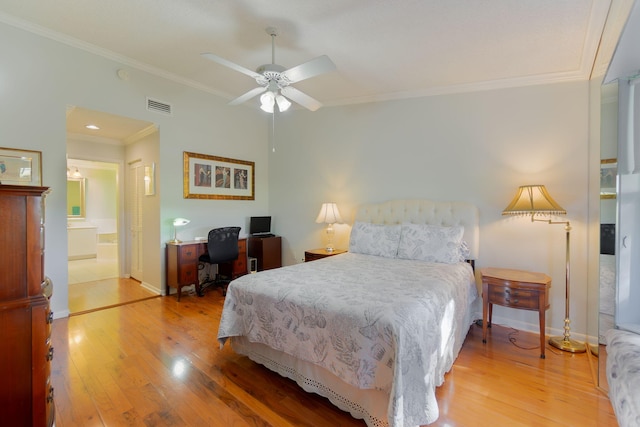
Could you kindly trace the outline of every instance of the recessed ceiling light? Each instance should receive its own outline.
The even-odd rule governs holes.
[[[98,126],[91,124],[84,126],[88,129],[95,130],[99,130],[100,128]]]

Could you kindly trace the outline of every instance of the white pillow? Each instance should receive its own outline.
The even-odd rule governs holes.
[[[462,240],[464,229],[462,226],[454,226],[450,227],[420,224],[407,224],[402,225],[400,242],[398,250],[398,258],[453,264],[464,260],[464,256],[466,245]]]
[[[401,225],[387,225],[358,222],[356,221],[351,231],[349,246],[349,252],[380,256],[394,259],[397,255],[400,239]]]

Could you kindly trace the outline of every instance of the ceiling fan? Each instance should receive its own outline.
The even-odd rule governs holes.
[[[253,89],[231,101],[228,105],[237,105],[247,101],[261,94],[261,109],[272,114],[276,103],[280,112],[285,111],[292,105],[289,99],[314,112],[323,105],[320,102],[290,85],[301,81],[336,69],[335,65],[328,56],[322,55],[300,65],[287,69],[275,63],[275,38],[278,34],[278,29],[269,26],[265,31],[272,37],[272,63],[259,66],[255,72],[227,60],[211,53],[201,53],[203,57],[247,75],[255,79],[259,87]]]

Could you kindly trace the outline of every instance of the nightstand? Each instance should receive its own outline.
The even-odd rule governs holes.
[[[549,307],[549,296],[548,291],[551,285],[551,278],[544,274],[525,271],[497,268],[481,268],[483,303],[483,343],[486,343],[487,333],[487,328],[491,326],[493,304],[519,309],[530,310],[535,310],[539,312],[541,358],[545,359],[545,317],[546,311]]]
[[[313,261],[327,257],[340,254],[347,252],[347,250],[341,249],[336,249],[332,252],[328,252],[324,247],[320,249],[316,249],[305,251],[305,262]]]

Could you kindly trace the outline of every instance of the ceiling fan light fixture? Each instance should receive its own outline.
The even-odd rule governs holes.
[[[291,105],[291,102],[281,94],[278,94],[275,98],[276,101],[280,112],[283,112],[289,109]]]
[[[273,113],[274,111],[275,97],[273,93],[269,91],[263,94],[260,98],[261,103],[261,107],[260,108],[264,111],[268,113]]]
[[[271,36],[272,58],[271,64],[263,64],[253,71],[209,52],[201,53],[203,57],[253,78],[259,86],[232,100],[228,105],[238,105],[261,94],[261,110],[273,114],[276,102],[280,113],[290,108],[292,101],[310,110],[314,111],[321,107],[322,103],[289,85],[335,70],[336,66],[327,55],[322,55],[301,64],[288,69],[275,63],[275,38],[278,34],[278,29],[269,26],[265,31]],[[284,88],[287,98],[280,93]]]

